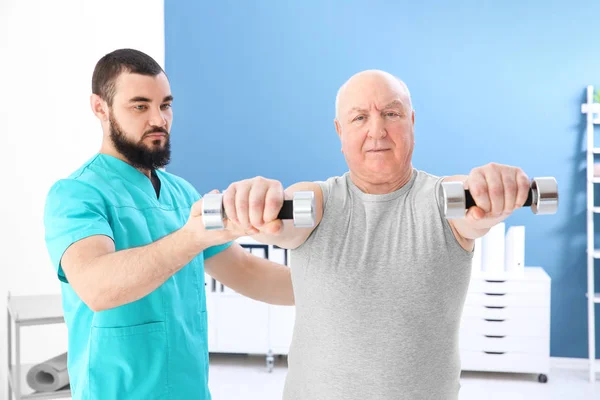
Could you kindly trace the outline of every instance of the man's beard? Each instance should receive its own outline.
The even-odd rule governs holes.
[[[118,123],[111,114],[109,117],[110,127],[110,137],[117,151],[127,159],[135,168],[152,170],[164,167],[170,162],[170,136],[164,128],[159,127],[155,127],[144,133],[141,140],[137,143],[129,140]],[[145,136],[157,132],[166,134],[165,143],[163,147],[150,148],[142,142]],[[161,139],[157,139],[159,142]]]

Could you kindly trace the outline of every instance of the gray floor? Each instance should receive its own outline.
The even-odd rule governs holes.
[[[587,381],[588,376],[586,370],[555,369],[551,370],[548,382],[544,384],[538,383],[535,375],[463,372],[461,383],[462,387],[460,399],[465,400],[582,400],[600,400],[600,379],[594,386]],[[272,373],[266,372],[265,357],[236,355],[213,355],[211,357],[210,378],[209,382],[214,400],[231,400],[235,399],[254,400],[280,400],[286,373],[286,358],[276,359],[276,367]]]

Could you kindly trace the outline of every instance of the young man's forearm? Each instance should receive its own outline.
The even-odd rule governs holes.
[[[200,253],[206,247],[196,242],[193,235],[181,229],[146,246],[117,251],[97,257],[83,267],[85,273],[81,276],[79,284],[88,287],[88,292],[93,294],[91,304],[95,311],[100,311],[120,306],[137,300],[147,295],[156,289]]]

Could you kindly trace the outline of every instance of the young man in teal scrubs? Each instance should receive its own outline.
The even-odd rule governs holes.
[[[167,76],[155,60],[143,53],[132,49],[121,49],[108,54],[99,60],[93,73],[91,107],[102,126],[103,138],[100,151],[69,176],[56,182],[49,191],[44,216],[47,248],[62,286],[64,314],[69,333],[68,364],[73,399],[129,399],[209,399],[208,378],[207,322],[204,286],[204,271],[243,295],[272,304],[293,305],[294,299],[289,268],[251,255],[233,241],[238,237],[257,233],[254,228],[244,230],[232,221],[224,231],[205,231],[201,216],[201,197],[190,183],[160,169],[169,163],[173,100]]]

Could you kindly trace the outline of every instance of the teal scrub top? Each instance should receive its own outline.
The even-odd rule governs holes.
[[[96,312],[88,308],[69,284],[60,264],[64,252],[72,243],[92,235],[105,235],[114,240],[116,251],[147,245],[181,228],[187,222],[191,206],[201,197],[191,184],[178,176],[159,170],[155,171],[161,183],[158,196],[149,178],[130,165],[112,156],[97,154],[67,178],[57,181],[49,191],[44,212],[45,236],[48,251],[61,285],[65,321],[68,329],[68,369],[73,400],[152,399],[211,399],[208,384],[208,367],[207,323],[204,275],[204,260],[226,249],[232,242],[206,249],[154,291],[141,299],[112,309]]]

